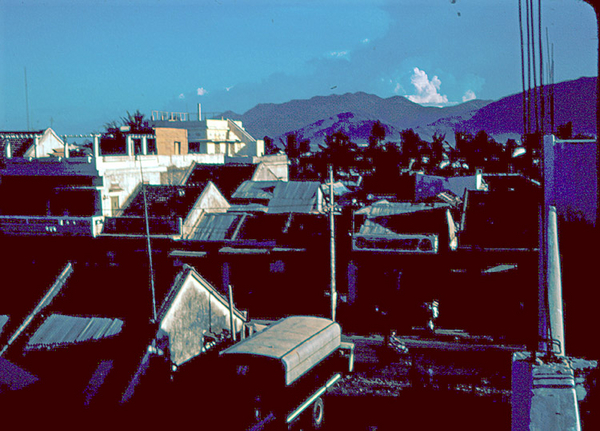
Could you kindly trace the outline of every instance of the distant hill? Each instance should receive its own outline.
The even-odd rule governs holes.
[[[558,83],[554,85],[554,120],[555,128],[570,121],[573,123],[573,134],[581,133],[591,135],[596,135],[596,113],[597,77],[583,77],[576,80]],[[474,133],[480,130],[484,130],[492,135],[499,135],[512,133],[521,134],[523,130],[523,95],[519,93],[499,100],[482,107],[472,118],[456,125],[462,130]],[[550,108],[548,102],[545,102],[545,110],[548,115],[548,119],[545,125],[545,130],[549,130],[549,114]],[[544,86],[544,93],[547,97],[551,90],[551,86]]]
[[[519,137],[523,131],[522,108],[522,97],[520,93],[494,101],[475,100],[445,108],[427,107],[411,102],[406,97],[396,96],[384,99],[374,95],[358,92],[341,95],[319,96],[304,100],[296,100],[279,104],[260,104],[241,115],[228,111],[222,116],[242,121],[247,131],[257,138],[270,137],[277,143],[292,131],[312,142],[314,148],[324,141],[325,136],[339,130],[344,131],[355,143],[362,144],[367,142],[373,123],[378,120],[386,127],[386,140],[398,142],[401,130],[412,128],[425,140],[430,140],[434,133],[445,134],[447,141],[453,144],[455,130],[475,133],[483,129],[502,143],[509,137]],[[572,121],[574,133],[596,134],[596,77],[586,77],[575,80],[554,84],[555,114],[555,127]],[[545,94],[549,94],[550,86],[545,86]],[[547,103],[546,112],[550,111]]]
[[[242,121],[249,133],[258,138],[266,136],[277,138],[289,133],[306,128],[314,131],[310,133],[304,132],[300,134],[309,138],[325,134],[316,132],[317,128],[316,123],[323,121],[322,124],[345,123],[345,130],[360,130],[359,134],[363,136],[363,129],[371,127],[373,122],[379,120],[393,130],[399,131],[409,128],[414,128],[432,123],[444,117],[461,117],[465,114],[467,119],[490,101],[477,100],[445,108],[425,107],[410,101],[406,97],[396,96],[384,99],[374,95],[358,92],[341,95],[317,96],[307,100],[295,100],[280,104],[260,104],[241,115],[229,111],[221,114],[226,117]],[[353,113],[339,118],[338,114]],[[358,122],[362,124],[352,124]]]

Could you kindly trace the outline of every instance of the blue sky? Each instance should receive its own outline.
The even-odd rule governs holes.
[[[0,130],[27,130],[27,99],[30,129],[52,127],[60,134],[100,132],[104,124],[138,109],[149,116],[152,110],[195,111],[201,102],[204,112],[234,111],[242,114],[259,103],[279,103],[316,96],[361,91],[384,97],[405,96],[418,103],[442,105],[457,103],[474,98],[493,100],[521,91],[521,63],[517,0],[137,0],[0,0]],[[593,8],[581,0],[542,0],[543,24],[554,47],[555,82],[597,75],[597,26]]]

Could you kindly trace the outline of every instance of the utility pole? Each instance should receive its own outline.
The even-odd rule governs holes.
[[[334,322],[336,319],[336,310],[337,300],[336,281],[335,258],[335,233],[334,210],[333,174],[333,169],[331,163],[329,166],[329,198],[330,202],[329,206],[330,220],[330,273],[331,279],[330,283],[331,311],[331,318]]]

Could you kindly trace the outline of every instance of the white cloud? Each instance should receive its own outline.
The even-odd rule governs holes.
[[[368,38],[366,38],[361,41],[363,44],[366,44],[370,42],[370,39]]]
[[[180,99],[185,99],[185,97],[184,93],[182,93],[177,97]]]
[[[197,95],[199,96],[203,96],[207,94],[208,92],[207,90],[202,87],[201,87],[197,89]]]
[[[413,71],[414,72],[411,78],[411,83],[415,86],[416,94],[407,96],[409,100],[415,103],[427,105],[443,105],[448,103],[448,99],[446,95],[442,95],[438,92],[441,85],[441,82],[437,76],[434,76],[430,81],[426,73],[418,68],[416,66]]]
[[[403,94],[406,92],[400,83],[396,83],[396,85],[394,89],[394,93],[397,94]]]
[[[477,99],[476,98],[476,96],[474,92],[475,91],[469,90],[463,95],[462,100],[464,102]]]
[[[346,57],[349,53],[348,51],[332,51],[334,52],[330,52],[330,56],[339,58],[343,57]]]

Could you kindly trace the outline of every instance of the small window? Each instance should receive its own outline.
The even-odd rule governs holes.
[[[152,138],[148,138],[147,141],[147,154],[150,155],[155,155],[157,154],[156,139]]]
[[[176,155],[180,155],[181,153],[181,142],[175,141],[174,144],[174,154]]]
[[[134,149],[134,154],[137,155],[141,155],[142,153],[142,139],[136,138],[133,139]]]
[[[117,215],[117,213],[120,207],[119,198],[119,196],[111,196],[110,201],[111,199],[111,213],[113,216]]]

